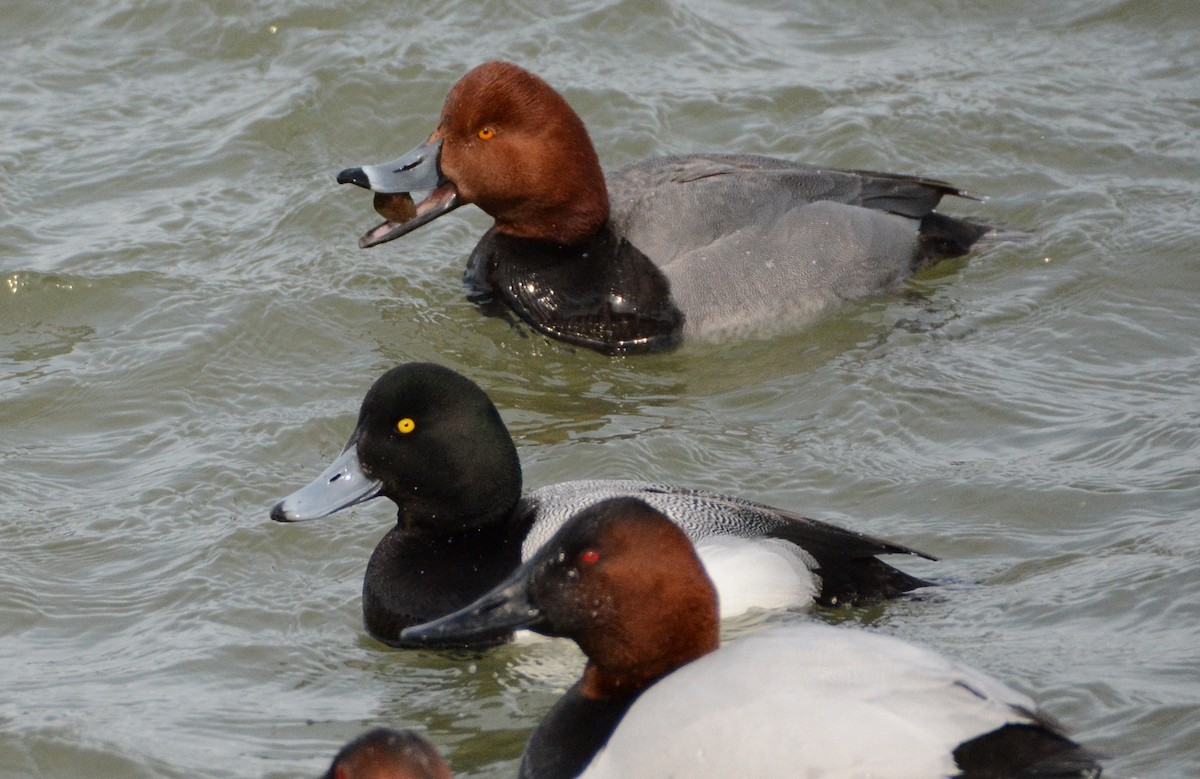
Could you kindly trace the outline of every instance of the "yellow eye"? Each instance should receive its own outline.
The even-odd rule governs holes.
[[[495,135],[495,131],[490,127],[485,127],[477,132],[478,137],[483,140],[489,140]]]
[[[415,428],[415,422],[410,418],[403,418],[397,422],[396,429],[402,434],[410,434]]]

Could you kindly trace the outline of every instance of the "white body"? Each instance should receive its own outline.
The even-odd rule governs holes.
[[[804,777],[812,779],[929,779],[956,775],[952,752],[959,744],[1009,723],[1032,723],[1033,701],[984,674],[899,639],[858,630],[811,624],[774,629],[740,639],[675,671],[647,690],[632,706],[606,745],[582,775],[590,779],[626,777]]]

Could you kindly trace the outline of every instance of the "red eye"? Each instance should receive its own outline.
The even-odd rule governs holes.
[[[588,549],[581,553],[580,558],[581,562],[589,565],[594,564],[600,560],[600,553],[594,549]]]

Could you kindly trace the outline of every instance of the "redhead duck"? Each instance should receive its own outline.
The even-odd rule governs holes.
[[[362,403],[357,425],[342,453],[311,483],[273,506],[271,518],[284,523],[318,518],[378,496],[386,496],[398,505],[397,524],[381,539],[366,568],[362,603],[367,631],[385,643],[401,647],[400,630],[460,609],[510,574],[578,510],[605,497],[637,495],[669,516],[695,541],[721,591],[727,614],[752,608],[798,608],[812,604],[859,604],[885,599],[929,584],[883,563],[876,555],[923,553],[764,505],[707,491],[634,481],[585,480],[555,484],[522,494],[521,465],[512,439],[488,394],[471,381],[447,367],[413,362],[387,371],[371,386]]]
[[[427,625],[404,630],[404,640],[442,642],[521,627],[574,640],[588,658],[582,677],[552,708],[528,741],[519,775],[530,779],[665,776],[756,776],[887,777],[891,779],[943,777],[1099,777],[1100,769],[1092,756],[1037,710],[1032,700],[984,674],[902,640],[858,629],[817,624],[792,625],[762,631],[719,648],[717,595],[692,545],[676,524],[642,501],[618,497],[584,508],[515,573],[469,607]]]
[[[453,779],[450,769],[434,747],[415,733],[380,727],[370,730],[348,743],[338,752],[323,779]]]
[[[942,196],[972,197],[949,183],[921,177],[816,167],[764,156],[707,154],[650,158],[618,171],[606,181],[585,125],[562,96],[539,77],[509,62],[488,62],[469,71],[451,89],[433,133],[419,146],[394,162],[342,170],[336,180],[376,191],[376,209],[387,219],[359,239],[362,249],[393,240],[462,205],[473,203],[496,220],[470,256],[464,279],[468,295],[477,301],[498,300],[545,335],[609,353],[662,350],[677,345],[683,337],[709,337],[811,318],[837,303],[891,290],[917,270],[945,258],[964,255],[994,231],[988,226],[933,213]],[[417,204],[411,192],[430,193]]]

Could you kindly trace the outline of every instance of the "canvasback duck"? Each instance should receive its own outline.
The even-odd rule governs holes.
[[[337,753],[323,779],[454,779],[450,769],[436,749],[424,739],[411,731],[379,727],[370,730],[348,743]]]
[[[690,542],[675,523],[639,499],[615,498],[585,508],[509,578],[467,608],[429,624],[404,630],[404,640],[442,643],[521,627],[574,640],[588,658],[582,677],[555,705],[531,735],[518,774],[528,779],[623,777],[886,777],[890,779],[1054,777],[1098,777],[1101,771],[1093,756],[1062,733],[1028,698],[982,673],[902,640],[854,628],[809,623],[769,629],[719,647],[717,594]]]
[[[636,162],[606,179],[585,126],[563,97],[538,76],[508,62],[488,62],[469,71],[451,88],[434,131],[425,142],[393,162],[342,170],[336,180],[374,190],[376,210],[387,219],[359,239],[362,249],[393,240],[462,205],[473,203],[495,219],[471,254],[463,281],[472,300],[502,302],[533,328],[549,336],[609,353],[663,350],[677,345],[683,337],[713,337],[732,332],[772,328],[813,318],[836,303],[892,290],[917,270],[945,258],[965,255],[986,236],[998,236],[989,226],[934,213],[943,196],[973,197],[950,184],[929,178],[817,167],[764,156],[714,154],[658,157]],[[416,204],[410,193],[430,193]]]
[[[341,454],[314,481],[273,506],[271,518],[282,523],[319,518],[378,496],[386,496],[398,505],[397,524],[381,539],[366,568],[362,602],[366,629],[378,640],[401,647],[400,629],[422,623],[459,609],[509,575],[578,510],[605,497],[637,495],[669,516],[697,543],[730,615],[752,608],[800,608],[812,604],[862,604],[889,598],[928,584],[879,560],[876,555],[923,553],[737,497],[639,481],[589,480],[558,483],[522,494],[521,467],[515,445],[494,404],[480,386],[447,367],[413,362],[385,372],[366,393],[355,429]]]

